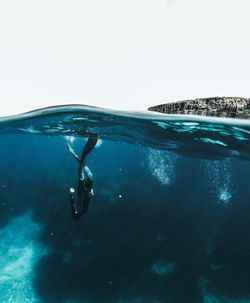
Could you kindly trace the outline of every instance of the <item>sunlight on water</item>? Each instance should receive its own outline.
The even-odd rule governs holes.
[[[210,185],[212,191],[217,197],[219,202],[223,204],[228,204],[232,198],[233,193],[232,182],[232,173],[230,169],[231,163],[229,159],[225,159],[227,160],[215,161],[208,161],[210,160],[205,161],[205,173],[209,179],[209,187]]]
[[[29,213],[13,219],[12,219],[8,225],[0,231],[0,236],[1,240],[0,245],[0,303],[14,303],[18,302],[27,303],[35,303],[40,302],[35,293],[32,286],[33,273],[35,265],[40,259],[40,258],[46,254],[46,249],[42,246],[41,246],[37,240],[37,235],[42,231],[42,226],[32,221],[31,214]]]
[[[227,146],[228,145],[223,142],[218,140],[213,140],[209,138],[200,138],[197,140],[200,140],[204,142],[209,143],[216,145],[216,144],[219,145],[223,146]]]
[[[175,165],[178,158],[178,155],[174,153],[163,151],[156,150],[152,149],[148,149],[148,154],[147,158],[148,162],[148,167],[153,176],[161,183],[164,185],[170,185],[173,181],[175,177]]]

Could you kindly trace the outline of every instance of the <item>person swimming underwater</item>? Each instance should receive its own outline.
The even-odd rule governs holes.
[[[93,189],[93,179],[92,174],[90,170],[85,163],[85,159],[88,154],[93,150],[98,140],[98,135],[91,133],[88,134],[88,139],[84,147],[80,158],[73,148],[72,143],[68,138],[67,142],[67,146],[68,150],[74,157],[78,162],[79,165],[78,170],[78,182],[76,196],[75,198],[75,189],[70,187],[70,196],[72,212],[72,217],[75,219],[79,219],[82,215],[88,211],[89,204],[91,199],[94,194]]]

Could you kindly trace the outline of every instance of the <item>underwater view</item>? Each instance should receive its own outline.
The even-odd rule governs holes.
[[[250,155],[250,120],[182,115],[171,115],[149,112],[136,112],[116,111],[87,106],[71,105],[47,108],[15,116],[0,118],[0,133],[1,137],[0,154],[0,302],[5,303],[166,303],[250,303],[250,193],[249,189]]]

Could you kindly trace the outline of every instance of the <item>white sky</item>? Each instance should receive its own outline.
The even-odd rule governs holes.
[[[77,103],[117,109],[146,109],[150,106],[170,101],[199,97],[218,96],[235,96],[250,97],[250,17],[250,0],[67,0],[0,0],[0,116],[19,113],[51,105]]]

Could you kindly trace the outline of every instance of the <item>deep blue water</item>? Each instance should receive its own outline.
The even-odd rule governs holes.
[[[249,191],[250,153],[250,121],[212,118],[108,111],[95,108],[75,106],[51,109],[20,116],[0,119],[1,146],[0,151],[0,302],[97,303],[250,303],[250,195]],[[88,157],[86,161],[94,176],[94,196],[91,201],[88,213],[78,221],[72,220],[68,188],[77,184],[77,164],[67,150],[65,135],[74,138],[75,149],[80,153],[86,140],[82,135],[87,130],[97,133],[100,139],[97,146]]]

